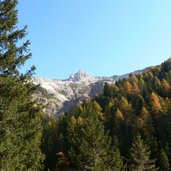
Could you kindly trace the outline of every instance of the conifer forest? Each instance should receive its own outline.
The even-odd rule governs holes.
[[[31,81],[35,71],[35,66],[33,66],[25,73],[21,73],[20,69],[32,56],[31,51],[29,48],[30,42],[27,38],[27,27],[21,28],[18,27],[18,19],[17,0],[0,0],[0,171],[171,171],[171,58],[156,66],[150,67],[141,73],[135,74],[131,74],[126,78],[120,79],[113,83],[104,83],[103,93],[96,94],[94,98],[87,97],[84,101],[73,106],[69,111],[61,113],[59,117],[54,117],[49,115],[43,110],[44,106],[36,99],[33,100],[32,95],[40,88]]]

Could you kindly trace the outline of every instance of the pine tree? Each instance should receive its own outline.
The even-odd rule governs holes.
[[[168,157],[165,151],[163,150],[165,149],[161,149],[160,151],[159,160],[160,170],[163,171],[170,171],[170,166]]]
[[[24,42],[21,46],[17,46],[22,42],[18,41],[25,37],[26,33],[26,27],[20,31],[16,25],[18,21],[18,13],[16,9],[16,6],[18,2],[17,0],[0,0],[0,136],[0,170],[8,170],[12,171],[16,170],[21,171],[26,171],[24,170],[33,171],[42,170],[42,166],[43,156],[39,147],[40,147],[42,130],[41,121],[41,114],[42,112],[40,107],[38,107],[37,102],[32,100],[32,95],[36,88],[32,83],[30,79],[31,74],[34,67],[29,71],[25,74],[20,74],[19,70],[21,66],[25,63],[25,61],[31,57],[31,53],[28,52],[29,41]]]
[[[159,91],[161,87],[161,83],[157,76],[155,76],[152,81],[153,91],[154,89],[157,93]]]
[[[104,88],[103,94],[104,96],[113,97],[114,93],[114,92],[111,88],[111,86],[107,83],[105,83]]]
[[[86,110],[86,111],[82,116],[82,124],[80,124],[76,127],[75,128],[74,132],[70,132],[69,137],[70,145],[69,154],[69,158],[72,165],[74,165],[77,170],[94,171],[98,170],[99,171],[108,171],[113,170],[118,171],[123,170],[123,164],[119,151],[116,147],[114,149],[111,144],[111,140],[108,135],[104,133],[104,128],[98,118],[98,114],[94,112],[91,110]],[[68,127],[69,132],[70,131],[70,127]]]
[[[130,170],[133,171],[155,171],[159,169],[156,169],[155,164],[155,160],[152,160],[150,157],[151,153],[149,149],[148,145],[145,144],[143,140],[142,140],[140,135],[139,135],[135,137],[131,148],[130,151]]]

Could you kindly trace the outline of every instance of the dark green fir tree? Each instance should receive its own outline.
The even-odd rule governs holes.
[[[83,114],[73,123],[75,124],[69,124],[68,131],[69,129],[69,139],[70,143],[69,156],[72,166],[73,164],[77,170],[94,171],[119,171],[124,170],[123,162],[119,151],[116,147],[112,147],[111,140],[104,130],[104,127],[100,121],[98,117],[98,114],[90,108],[89,109],[87,108]]]
[[[42,132],[41,121],[41,110],[38,106],[36,102],[32,100],[32,95],[36,87],[32,83],[30,77],[32,73],[32,69],[24,74],[20,74],[19,70],[22,65],[24,65],[25,61],[31,57],[31,53],[29,53],[28,49],[29,41],[24,42],[20,41],[25,37],[26,33],[26,28],[19,30],[17,26],[18,20],[18,13],[16,8],[18,1],[16,0],[0,0],[0,170],[7,171],[35,171],[42,170],[42,162],[44,157],[40,150],[41,136]]]
[[[145,144],[143,140],[142,140],[140,135],[137,135],[134,139],[132,146],[130,150],[130,170],[133,171],[156,171],[158,170],[155,165],[155,160],[151,159],[150,157],[151,153],[149,148],[147,144]]]

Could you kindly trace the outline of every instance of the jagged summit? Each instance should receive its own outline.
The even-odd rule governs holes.
[[[68,80],[71,81],[76,82],[80,81],[84,81],[92,79],[93,77],[88,74],[88,73],[81,70],[80,70],[74,74],[71,74]]]

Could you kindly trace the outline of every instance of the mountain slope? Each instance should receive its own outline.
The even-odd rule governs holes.
[[[34,95],[34,97],[39,99],[41,104],[42,102],[45,106],[45,112],[51,115],[55,115],[54,114],[58,116],[60,113],[65,112],[69,109],[75,104],[83,102],[87,97],[91,97],[91,98],[95,97],[95,95],[103,92],[104,82],[113,83],[116,81],[120,79],[126,78],[131,74],[136,74],[146,71],[144,70],[139,70],[134,72],[120,76],[102,77],[95,77],[91,76],[85,72],[81,71],[79,71],[76,73],[71,75],[68,79],[62,80],[53,79],[41,78],[33,78],[33,80],[34,84],[39,85],[40,85],[39,89],[37,91]]]

